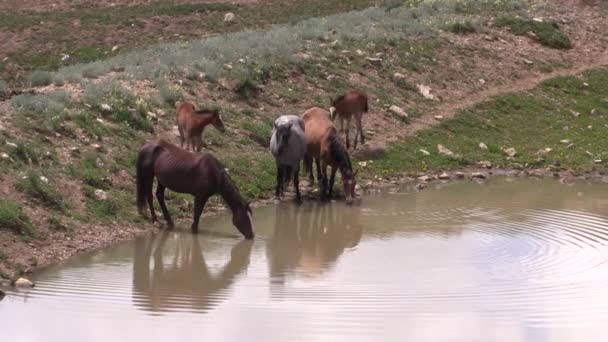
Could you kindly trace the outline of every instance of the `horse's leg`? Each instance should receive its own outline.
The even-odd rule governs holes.
[[[314,184],[314,178],[313,171],[314,173],[313,166],[313,158],[306,155],[304,159],[305,166],[305,170],[308,170],[308,172],[310,187],[312,188]]]
[[[327,168],[327,164],[323,162],[321,162],[321,177],[322,181],[321,192],[321,200],[323,201],[327,199],[328,187]]]
[[[317,170],[317,180],[319,183],[320,193],[322,196],[324,188],[323,187],[323,178],[320,161],[319,159],[315,158],[315,163]]]
[[[346,142],[347,149],[351,148],[350,147],[349,129],[351,124],[351,120],[352,116],[346,119],[346,126],[345,130]]]
[[[180,146],[183,150],[185,141],[184,133],[182,127],[178,125],[178,129],[180,137]]]
[[[192,227],[191,226],[192,233],[197,233],[198,231],[199,220],[205,205],[209,197],[200,195],[195,197],[194,210],[193,220]]]
[[[281,190],[283,182],[282,178],[283,168],[282,166],[277,163],[277,172],[276,187],[275,196],[278,200],[279,199],[282,191]]]
[[[202,132],[201,134],[196,136],[196,148],[197,152],[200,152],[202,149],[203,142],[202,141]]]
[[[335,181],[335,177],[337,170],[337,168],[333,167],[331,167],[331,174],[329,182],[328,197],[329,198],[331,198]]]
[[[283,179],[284,181],[283,192],[288,189],[289,185],[290,179],[292,175],[293,168],[289,166],[285,166],[285,171]]]
[[[157,219],[154,209],[153,196],[153,190],[154,176],[152,176],[147,182],[145,186],[146,186],[147,194],[147,200],[151,215],[152,222],[154,223],[158,220]]]
[[[359,134],[360,134],[361,142],[362,145],[365,144],[365,138],[362,127],[362,117],[363,113],[359,113],[358,117],[357,118],[357,123]],[[355,146],[356,148],[356,145]]]
[[[164,196],[165,186],[163,185],[159,182],[157,187],[156,196],[161,208],[164,217],[167,222],[168,228],[173,230],[174,226],[174,225],[169,212],[167,209],[165,204],[165,200]]]
[[[302,203],[301,198],[301,196],[299,188],[299,163],[294,169],[293,174],[294,172],[293,178],[294,186],[296,194],[296,201],[299,205],[300,204]]]

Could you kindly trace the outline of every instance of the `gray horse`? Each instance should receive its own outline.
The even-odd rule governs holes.
[[[304,157],[307,149],[306,138],[304,131],[304,122],[299,116],[293,115],[284,115],[275,120],[270,145],[271,152],[275,159],[277,166],[277,174],[276,197],[279,198],[283,193],[286,184],[292,175],[296,194],[296,201],[301,204],[301,198],[299,188],[299,176],[300,162]]]

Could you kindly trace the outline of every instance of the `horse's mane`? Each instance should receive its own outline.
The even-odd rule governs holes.
[[[332,101],[332,104],[336,103],[341,102],[343,101],[346,95],[347,94],[343,94]]]
[[[241,195],[234,183],[226,171],[222,170],[221,178],[220,183],[220,192],[222,197],[233,212],[237,209],[242,208],[246,208],[249,210],[248,204],[245,200]]]
[[[330,140],[330,146],[329,146],[332,157],[339,167],[344,176],[348,176],[352,175],[352,166],[350,158],[347,150],[342,142],[340,137],[334,129],[329,138]]]

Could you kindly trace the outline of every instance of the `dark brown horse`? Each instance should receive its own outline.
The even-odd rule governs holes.
[[[356,149],[358,137],[361,136],[361,143],[365,144],[365,137],[362,128],[362,119],[363,113],[368,113],[368,100],[367,95],[359,91],[351,91],[346,94],[339,97],[334,100],[330,99],[331,105],[330,109],[332,121],[335,121],[336,117],[338,117],[340,121],[340,128],[342,133],[345,133],[346,145],[348,149],[350,146],[349,131],[351,120],[354,116],[357,129],[355,136],[353,149]],[[346,120],[346,127],[344,124]]]
[[[150,210],[152,221],[156,222],[156,216],[154,211],[152,190],[155,176],[158,180],[156,195],[164,217],[169,227],[173,228],[174,224],[166,207],[164,199],[164,193],[166,188],[179,193],[185,193],[193,195],[195,199],[193,221],[191,228],[193,233],[197,233],[199,220],[207,200],[214,194],[220,194],[231,210],[233,214],[232,222],[244,236],[247,239],[252,239],[254,235],[252,219],[252,210],[242,197],[230,178],[221,162],[209,153],[193,153],[184,150],[163,140],[154,140],[146,143],[139,152],[137,163],[137,208],[142,215],[147,201]]]
[[[194,105],[186,101],[177,108],[177,117],[176,121],[180,136],[180,144],[183,149],[186,142],[186,149],[194,151],[200,151],[202,146],[202,134],[206,126],[210,124],[214,126],[219,131],[223,133],[226,131],[218,110],[205,109],[195,110]]]
[[[356,172],[353,172],[351,161],[348,153],[331,119],[329,112],[321,108],[314,107],[302,113],[302,118],[305,124],[305,131],[307,143],[307,153],[305,159],[305,167],[309,175],[311,186],[314,182],[312,167],[313,158],[317,167],[317,177],[321,185],[321,199],[331,198],[336,173],[339,168],[342,176],[343,189],[347,204],[352,204],[355,193],[356,180],[355,180]],[[327,172],[327,166],[331,166],[331,176],[328,185]]]

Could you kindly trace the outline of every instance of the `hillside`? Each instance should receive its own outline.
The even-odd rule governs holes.
[[[1,62],[0,101],[0,195],[0,273],[6,280],[21,272],[154,229],[137,216],[134,206],[134,159],[139,148],[147,138],[162,137],[177,143],[174,127],[175,103],[183,100],[219,108],[228,130],[224,135],[209,127],[204,136],[207,150],[220,157],[248,199],[269,199],[274,182],[274,163],[267,149],[273,119],[282,114],[298,114],[312,105],[328,107],[328,99],[353,87],[367,92],[372,100],[370,113],[363,120],[369,142],[354,153],[365,187],[419,173],[472,168],[481,160],[505,169],[549,170],[561,174],[602,173],[608,160],[608,146],[603,140],[608,123],[608,6],[606,2],[540,1],[363,1],[335,1],[285,2],[271,0],[239,3],[139,2],[95,9],[79,7],[35,8],[26,0],[17,12],[29,19],[14,23],[9,15],[0,15],[0,42],[13,41],[0,50],[11,51]],[[177,217],[189,219],[192,203],[190,197],[169,193],[169,207]],[[437,152],[437,144],[445,145],[455,154],[448,157]],[[56,33],[70,23],[78,28],[67,35]],[[223,208],[217,199],[206,208],[209,213]],[[226,11],[235,13],[235,22],[223,22]],[[389,108],[396,106],[407,113],[407,117]],[[104,191],[106,200],[95,195],[96,189]],[[515,157],[502,151],[514,147]],[[430,87],[430,94],[423,95],[420,89]],[[42,46],[32,53],[31,46]],[[481,141],[489,148],[478,148]]]

